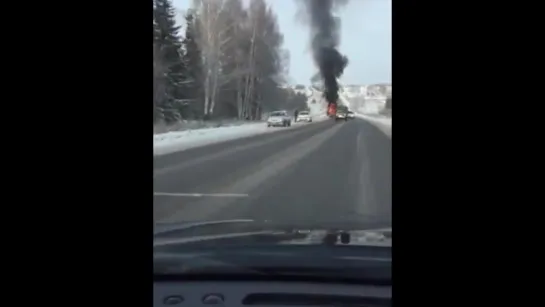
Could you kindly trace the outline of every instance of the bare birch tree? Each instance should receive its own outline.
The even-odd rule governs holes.
[[[226,34],[231,38],[228,43],[224,46],[222,61],[222,80],[221,84],[223,93],[220,97],[224,98],[219,101],[222,105],[222,108],[227,116],[235,116],[240,119],[244,117],[242,108],[243,102],[244,81],[248,73],[247,53],[247,44],[248,40],[247,33],[247,13],[241,0],[226,0],[224,13],[225,19],[230,26]]]
[[[204,95],[204,110],[205,116],[213,115],[218,89],[221,67],[222,47],[229,42],[232,38],[225,35],[229,27],[226,23],[223,12],[225,8],[225,0],[194,0],[194,7],[199,17],[199,30],[198,41],[203,57],[203,69],[204,79],[203,83]]]
[[[249,107],[252,118],[259,118],[263,110],[264,104],[274,101],[279,98],[278,94],[280,90],[279,85],[284,82],[282,77],[284,69],[283,52],[280,48],[283,42],[283,37],[279,31],[273,11],[269,8],[264,0],[255,0],[250,3],[249,12],[252,28],[250,61],[250,72],[248,88],[248,97],[251,101],[246,100],[246,105]]]
[[[205,118],[216,117],[230,117],[258,119],[265,108],[280,105],[289,92],[283,94],[279,91],[287,91],[278,85],[284,83],[285,77],[289,72],[287,68],[289,64],[289,53],[281,48],[283,37],[278,28],[275,15],[264,0],[256,0],[250,1],[249,7],[245,9],[243,0],[193,0],[193,8],[198,22],[197,41],[202,57],[202,88],[204,104],[203,110]]]

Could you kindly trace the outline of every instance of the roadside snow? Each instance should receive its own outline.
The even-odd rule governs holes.
[[[390,118],[374,115],[372,116],[359,113],[357,113],[356,116],[365,120],[369,122],[374,125],[382,131],[389,137],[391,138],[392,132],[392,118]]]
[[[198,129],[194,130],[178,131],[154,135],[154,155],[162,155],[174,152],[221,142],[261,134],[265,134],[294,129],[307,125],[307,123],[292,123],[291,127],[278,128],[272,127],[268,128],[265,122],[236,126],[209,128]],[[326,119],[325,115],[318,115],[313,118],[315,122]]]
[[[212,127],[169,132],[154,135],[154,155],[162,155],[174,152],[221,142],[260,134],[264,134],[282,131],[289,129],[296,129],[308,124],[306,123],[296,123],[292,122],[292,126],[287,128],[268,128],[265,121],[261,122],[243,123],[239,121],[233,121],[229,127],[224,125],[228,123],[222,123],[220,127]],[[309,97],[307,104],[314,122],[318,122],[327,119],[326,112],[326,105],[319,94],[315,93]],[[312,99],[315,99],[316,103],[311,103]]]
[[[225,120],[207,121],[191,120],[181,122],[167,126],[160,124],[154,125],[154,134],[159,134],[171,132],[177,132],[181,131],[202,129],[209,128],[216,128],[221,127],[236,126],[259,123],[260,121],[233,120]]]
[[[237,126],[210,128],[171,132],[154,135],[154,155],[161,155],[196,147],[253,135],[263,133],[271,132],[276,129],[267,128],[266,123],[255,123],[245,125]]]

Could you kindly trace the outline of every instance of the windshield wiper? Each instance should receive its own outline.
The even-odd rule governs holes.
[[[208,226],[226,226],[240,224],[247,224],[256,222],[250,219],[233,219],[231,220],[223,220],[213,221],[182,223],[158,223],[154,225],[154,235],[164,235],[171,232],[185,231],[185,230],[189,231],[196,228],[205,228]]]
[[[156,254],[154,258],[154,275],[157,280],[180,280],[197,278],[202,279],[218,277],[219,278],[270,279],[288,279],[292,278],[310,280],[314,279],[333,280],[342,280],[381,285],[391,285],[391,258],[386,255],[363,255],[359,252],[352,256],[327,249],[317,253],[312,251],[309,256],[309,251],[296,247],[290,250],[233,251],[227,250],[213,250],[209,251],[199,250],[192,253],[164,253]]]
[[[377,286],[392,286],[390,270],[383,268],[376,269],[370,268],[362,268],[355,271],[353,268],[345,269],[337,267],[333,268],[285,267],[254,267],[228,266],[214,266],[193,268],[180,271],[173,267],[169,269],[154,268],[154,281],[166,281],[201,280],[222,278],[223,279],[280,280],[307,280],[315,282],[328,282],[332,281],[339,282],[353,282],[376,285]]]

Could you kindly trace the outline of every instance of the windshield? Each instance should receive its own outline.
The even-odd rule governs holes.
[[[339,244],[355,246],[373,243],[374,231],[391,229],[392,184],[391,101],[391,0],[362,1],[260,0],[153,0],[153,105],[154,131],[153,210],[155,243],[170,241],[185,245],[184,252],[203,250],[208,246],[221,246],[268,249],[297,245],[336,251]],[[348,233],[351,240],[330,244],[340,230]],[[162,232],[163,226],[176,231]]]
[[[287,114],[284,112],[273,112],[269,115],[272,116],[284,116]]]

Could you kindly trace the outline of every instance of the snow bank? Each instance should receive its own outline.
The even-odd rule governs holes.
[[[359,113],[356,113],[356,116],[365,120],[369,122],[374,125],[382,131],[389,137],[391,138],[392,130],[392,120],[391,116],[390,118],[379,116],[374,115],[374,116],[367,115]]]
[[[173,131],[154,135],[154,155],[161,155],[220,142],[261,134],[272,133],[289,129],[296,129],[310,123],[292,123],[292,127],[275,128],[267,126],[265,121],[258,122],[230,121],[232,122],[213,123],[213,127],[203,127],[203,124],[195,124],[191,128],[180,131]],[[314,122],[322,121],[327,119],[326,112],[326,105],[321,102],[322,98],[312,94],[307,103]],[[310,103],[313,98],[317,99],[315,104]]]
[[[274,131],[276,129],[267,128],[266,124],[262,122],[263,123],[255,123],[236,126],[209,128],[198,129],[194,130],[178,131],[154,135],[154,155],[161,155],[196,147],[247,136]]]
[[[208,128],[212,128],[233,126],[237,126],[260,122],[262,121],[252,121],[233,119],[227,120],[215,120],[211,121],[193,120],[185,120],[181,122],[169,125],[159,124],[154,125],[154,134],[158,134],[170,132],[175,131],[182,131],[199,129]]]
[[[266,122],[236,126],[212,128],[171,132],[154,135],[154,155],[161,155],[216,143],[261,134],[265,134],[294,129],[307,125],[309,123],[292,123],[292,127],[267,127]],[[327,118],[325,117],[315,117],[314,122]]]

